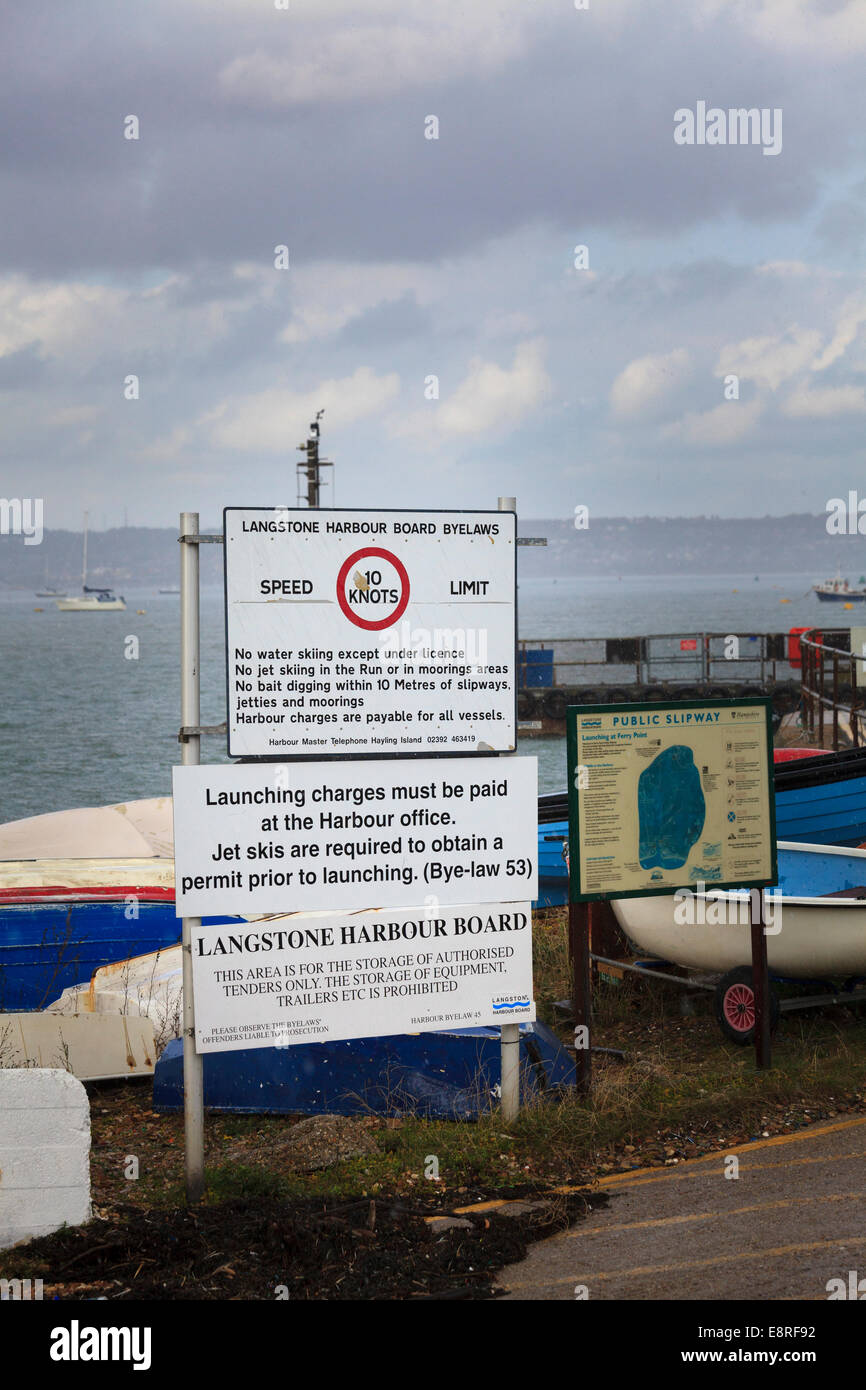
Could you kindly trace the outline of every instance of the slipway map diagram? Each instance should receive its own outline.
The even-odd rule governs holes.
[[[638,785],[639,859],[642,868],[677,869],[684,864],[691,848],[700,835],[706,816],[706,803],[701,787],[700,775],[690,748],[682,744],[676,744],[658,754],[640,775]]]

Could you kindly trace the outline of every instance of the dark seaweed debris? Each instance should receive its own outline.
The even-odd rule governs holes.
[[[503,1267],[524,1258],[529,1243],[566,1228],[589,1211],[590,1193],[548,1197],[510,1215],[506,1209],[460,1213],[459,1225],[438,1231],[423,1219],[434,1210],[414,1204],[364,1198],[331,1204],[257,1197],[234,1199],[212,1207],[146,1210],[121,1204],[86,1226],[65,1230],[20,1247],[32,1273],[43,1277],[46,1296],[69,1300],[227,1300],[373,1300],[484,1299],[495,1297],[494,1278]],[[591,1193],[593,1208],[607,1201],[603,1194]]]

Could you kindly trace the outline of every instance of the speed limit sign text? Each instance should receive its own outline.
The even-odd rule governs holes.
[[[225,552],[228,749],[230,756],[275,757],[509,751],[516,745],[515,588],[516,517],[507,512],[314,511],[276,507],[224,509]]]

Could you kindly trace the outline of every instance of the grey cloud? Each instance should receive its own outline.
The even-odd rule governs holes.
[[[44,359],[40,356],[38,344],[34,343],[19,350],[0,357],[0,391],[35,386],[45,379],[47,372],[47,365]]]
[[[400,299],[379,304],[359,315],[347,324],[340,335],[340,344],[344,347],[374,347],[380,344],[396,343],[430,333],[432,326],[432,317],[429,311],[421,308],[412,294],[406,293]]]
[[[858,257],[862,251],[866,237],[866,207],[851,200],[837,200],[827,205],[816,228],[816,236],[823,250]]]
[[[282,239],[300,259],[432,259],[455,254],[525,224],[546,220],[575,232],[604,225],[657,234],[731,213],[757,222],[801,214],[814,201],[820,173],[846,163],[852,106],[859,96],[859,62],[836,64],[832,94],[807,59],[775,55],[743,37],[726,12],[705,28],[693,28],[684,13],[675,24],[660,24],[657,11],[638,11],[619,37],[581,27],[579,16],[539,14],[523,54],[494,75],[432,83],[428,89],[278,110],[252,109],[222,95],[217,77],[226,61],[276,33],[237,15],[204,22],[156,5],[149,27],[141,13],[107,17],[104,31],[94,17],[107,11],[94,5],[83,45],[68,14],[51,27],[51,63],[39,63],[35,22],[14,21],[18,45],[0,66],[0,122],[14,134],[0,153],[0,185],[15,213],[0,226],[0,264],[33,272],[192,264],[197,260],[265,260]],[[784,151],[771,161],[755,148],[684,148],[673,145],[673,111],[700,98],[724,105],[784,106]],[[120,124],[127,111],[141,116],[142,140],[124,141]],[[440,141],[423,140],[423,119],[431,111],[441,119]],[[300,21],[291,41],[315,43],[316,31]]]

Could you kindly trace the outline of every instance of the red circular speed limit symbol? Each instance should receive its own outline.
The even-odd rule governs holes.
[[[343,614],[354,624],[364,629],[374,631],[384,629],[394,624],[403,614],[409,601],[410,587],[408,574],[401,560],[391,552],[379,547],[366,547],[353,552],[341,566],[337,580],[337,599]]]

